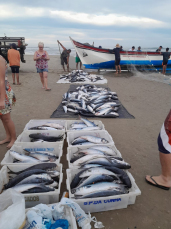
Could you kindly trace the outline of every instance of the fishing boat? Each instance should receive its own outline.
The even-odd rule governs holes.
[[[72,42],[77,53],[80,58],[83,65],[88,69],[114,69],[115,67],[115,56],[110,51],[112,50],[107,49],[99,48],[86,44],[81,43],[74,40],[70,37],[71,41]],[[124,51],[120,51],[120,56],[121,58],[120,65],[126,68],[128,68],[132,65],[137,67],[138,68],[145,68],[150,70],[159,69],[162,67],[163,57],[160,53],[161,52],[152,52]],[[171,60],[168,61],[168,66],[170,65],[171,68]]]

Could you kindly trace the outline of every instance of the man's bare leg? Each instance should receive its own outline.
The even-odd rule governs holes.
[[[116,70],[116,74],[118,74],[118,67],[119,66],[115,65]]]
[[[7,126],[5,122],[3,122],[2,117],[2,115],[0,115],[0,118],[3,124],[6,134],[6,136],[4,140],[0,141],[0,145],[10,142],[11,139],[10,134],[10,133]]]
[[[118,65],[119,73],[121,73],[121,69],[120,65]]]
[[[76,70],[78,70],[78,63],[76,63]]]
[[[12,73],[13,84],[15,84],[15,73]]]
[[[19,73],[16,73],[17,84],[20,85],[21,83],[19,81]]]
[[[159,152],[160,156],[161,169],[162,171],[161,175],[157,176],[153,176],[153,178],[156,182],[157,184],[167,187],[171,187],[171,154],[166,154]],[[155,184],[151,179],[149,175],[147,175],[146,178],[148,181],[154,184]]]
[[[65,66],[63,64],[63,69],[65,72]]]
[[[82,64],[81,60],[80,63],[80,69],[81,71]]]

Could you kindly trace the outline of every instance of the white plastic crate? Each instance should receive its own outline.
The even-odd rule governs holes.
[[[66,131],[69,132],[67,131],[73,131],[71,132],[76,131],[80,131],[78,130],[70,130],[71,126],[71,124],[76,123],[74,122],[80,123],[83,121],[79,120],[67,120],[67,124],[66,127],[67,125]],[[89,120],[95,123],[94,124],[98,126],[100,129],[101,130],[105,130],[104,124],[100,121],[96,120]],[[81,131],[86,131],[87,130],[82,129],[84,130],[81,130]]]
[[[103,144],[107,146],[110,145],[114,145],[114,142],[111,136],[107,131],[103,130],[98,130],[100,131],[76,131],[68,132],[67,135],[67,142],[69,147],[75,147],[75,146],[79,147],[81,145],[73,145],[71,144],[75,138],[80,137],[78,136],[89,135],[94,136],[102,138],[105,138],[108,142],[107,144]],[[88,143],[86,146],[88,147],[93,145],[95,144],[90,142],[89,146]]]
[[[67,206],[64,205],[64,212],[67,217],[67,220],[68,218],[71,219],[67,221],[69,222],[69,228],[67,229],[77,229],[77,226],[75,217],[71,208]],[[27,208],[29,209],[26,209],[26,214],[28,210],[31,210],[31,208]],[[50,206],[55,204],[56,203],[48,205],[50,208]]]
[[[118,195],[112,196],[102,197],[92,198],[80,199],[76,199],[74,198],[74,194],[71,193],[70,185],[75,175],[76,174],[80,171],[82,171],[79,169],[67,169],[67,181],[66,179],[67,188],[69,192],[69,198],[70,198],[80,205],[80,206],[86,213],[91,212],[89,213],[95,212],[99,212],[113,210],[118,209],[127,208],[128,205],[134,204],[137,196],[142,194],[140,190],[136,184],[134,179],[132,175],[128,172],[127,173],[131,181],[132,185],[131,189],[129,189],[129,193],[127,194]]]
[[[30,140],[30,139],[29,135],[32,134],[40,133],[47,136],[54,136],[56,137],[60,135],[63,135],[63,140],[55,142],[49,142],[49,144],[54,143],[63,143],[63,142],[65,138],[65,131],[63,130],[26,130],[24,131],[18,136],[16,141],[14,142],[16,143],[25,142],[29,142],[33,143]]]
[[[59,182],[58,189],[55,189],[55,191],[43,193],[37,193],[27,194],[23,194],[25,198],[26,207],[29,208],[29,207],[33,207],[36,205],[41,203],[46,204],[50,204],[54,203],[59,202],[59,197],[60,193],[61,185],[63,178],[62,168],[62,164],[58,164],[56,168],[56,170],[60,172]],[[17,165],[9,165],[8,168],[7,167],[6,165],[2,167],[2,168],[0,171],[0,194],[3,190],[4,185],[8,183],[9,181],[8,169],[13,170],[11,171],[17,172],[27,168],[31,166],[26,164],[28,165],[15,166]],[[34,164],[30,165],[33,166]]]
[[[57,156],[58,156],[58,159],[54,162],[57,164],[61,163],[60,162],[60,159],[62,155],[63,151],[63,144],[61,143],[54,143],[42,142],[26,142],[24,143],[16,143],[12,146],[13,147],[9,150],[8,150],[3,159],[1,162],[1,165],[14,165],[18,166],[27,164],[25,163],[13,163],[14,159],[10,154],[10,151],[11,150],[13,150],[19,153],[24,154],[25,154],[24,148],[31,152],[40,151],[46,151],[52,153]],[[31,163],[26,163],[29,165],[33,164],[33,162]],[[35,163],[36,165],[36,162]]]
[[[28,130],[30,128],[38,126],[41,126],[47,123],[54,123],[62,125],[64,128],[61,130],[65,130],[66,128],[66,120],[49,119],[48,119],[33,119],[29,121],[25,126],[24,130]]]
[[[67,153],[66,157],[68,162],[68,166],[69,168],[73,168],[75,169],[80,167],[76,166],[78,167],[74,166],[72,165],[74,164],[70,163],[71,158],[73,158],[73,154],[79,150],[77,149],[86,149],[92,147],[91,145],[90,147],[84,146],[77,146],[79,147],[75,146],[76,147],[72,146],[74,147],[68,147],[67,149]],[[115,151],[116,152],[116,156],[121,157],[122,157],[121,153],[117,149],[115,145],[111,145],[110,147],[109,145],[106,147],[109,147]],[[102,145],[94,145],[97,146],[104,146]]]

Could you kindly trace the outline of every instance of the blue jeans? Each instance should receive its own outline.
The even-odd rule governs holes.
[[[48,72],[48,68],[44,68],[44,69],[37,68],[37,73],[39,73]]]

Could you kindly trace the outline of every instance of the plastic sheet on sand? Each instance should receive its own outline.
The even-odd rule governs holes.
[[[70,79],[66,79],[62,78],[64,79],[60,79],[55,83],[63,83],[67,84],[65,83],[76,84],[87,84],[85,83],[92,84],[98,84],[96,83],[101,84],[107,84],[108,80],[107,82],[107,78],[106,80],[102,75],[97,75],[95,76],[99,76],[103,79],[102,80],[98,80],[94,82],[92,82],[92,81],[88,79],[84,81],[80,81],[71,83],[69,80]]]
[[[66,119],[64,118],[78,119],[78,114],[77,114],[70,112],[65,113],[63,109],[63,107],[62,102],[53,113],[50,118],[61,118]],[[126,108],[122,105],[120,101],[118,99],[118,101],[121,105],[119,110],[117,112],[119,113],[119,117],[115,118],[117,119],[119,118],[130,119],[134,119],[135,117],[128,112]],[[77,88],[77,85],[70,85],[70,87],[68,91],[68,92],[73,91]],[[93,116],[91,117],[87,117],[88,119],[90,118],[94,118],[96,119],[100,117],[97,116],[93,117]],[[102,85],[96,85],[98,88],[98,86],[102,87]],[[109,87],[108,90],[110,90]],[[106,118],[105,116],[104,118]]]

